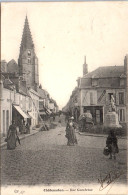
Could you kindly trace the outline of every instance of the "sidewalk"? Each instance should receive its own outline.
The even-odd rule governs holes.
[[[25,138],[33,135],[39,132],[40,128],[35,128],[35,129],[30,131],[30,134],[22,134],[18,133],[18,135],[20,139],[21,140]],[[3,147],[7,145],[7,142],[3,141],[5,140],[5,137],[2,137],[1,140],[0,147]]]
[[[109,135],[103,134],[97,134],[85,132],[81,132],[77,131],[77,133],[81,134],[79,135],[87,136],[100,137],[108,138],[106,137]],[[118,138],[123,139],[127,139],[127,136],[117,136]]]
[[[21,140],[25,138],[33,135],[39,132],[41,128],[43,125],[42,123],[39,128],[36,128],[36,127],[33,129],[31,129],[30,134],[20,134],[18,131],[18,135],[20,139]],[[55,122],[51,122],[50,125],[48,121],[46,124],[46,122],[44,123],[48,126],[49,130],[53,128],[55,128],[56,125],[57,127],[57,123]],[[5,137],[2,137],[0,143],[0,147],[3,147],[7,145],[7,142],[3,141],[5,140]]]

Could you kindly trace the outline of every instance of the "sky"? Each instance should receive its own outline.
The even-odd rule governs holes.
[[[94,2],[46,2],[6,3],[2,3],[1,10],[2,8],[1,27],[1,59],[4,60],[9,61],[13,59],[18,62],[19,51],[23,30],[26,15],[27,13],[30,29],[35,47],[35,51],[39,61],[39,80],[43,88],[47,90],[52,98],[55,99],[60,109],[65,106],[68,101],[73,90],[77,85],[76,79],[82,76],[84,59],[86,57],[89,72],[101,66],[123,65],[124,58],[128,51],[128,2],[124,1],[110,2]]]

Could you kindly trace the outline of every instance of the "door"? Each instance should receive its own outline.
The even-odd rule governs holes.
[[[6,134],[8,132],[9,124],[9,110],[7,110],[6,113]]]
[[[96,123],[99,124],[101,122],[100,117],[100,110],[98,108],[96,111]]]

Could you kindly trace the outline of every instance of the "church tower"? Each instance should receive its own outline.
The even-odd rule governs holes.
[[[29,87],[30,87],[36,90],[39,85],[39,81],[38,64],[38,58],[37,58],[35,53],[34,46],[32,39],[31,33],[30,30],[27,15],[26,17],[23,32],[22,39],[20,47],[20,52],[18,61],[19,71],[19,75],[23,77],[23,81],[24,79],[26,82],[26,86]]]
[[[86,55],[85,58],[83,66],[83,76],[85,76],[88,72],[88,65],[86,63]]]

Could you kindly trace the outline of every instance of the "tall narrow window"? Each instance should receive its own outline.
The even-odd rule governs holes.
[[[100,123],[100,110],[96,110],[96,123]]]
[[[124,78],[121,78],[120,81],[120,86],[124,86],[125,85],[125,81]]]
[[[6,113],[6,134],[8,132],[9,124],[9,110],[7,110]]]
[[[28,59],[28,64],[32,63],[31,62],[31,59],[29,57]]]
[[[108,93],[108,98],[110,102],[113,95],[113,93]]]
[[[32,51],[28,50],[28,56],[31,56],[31,52]]]
[[[119,105],[124,104],[124,94],[125,93],[121,92],[119,94]]]
[[[125,120],[125,110],[124,109],[120,109],[119,112],[119,120],[120,122],[124,122]]]

